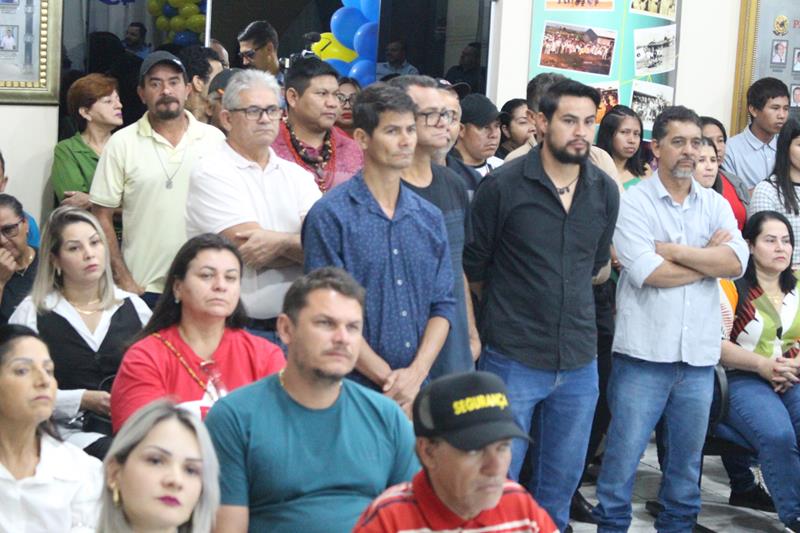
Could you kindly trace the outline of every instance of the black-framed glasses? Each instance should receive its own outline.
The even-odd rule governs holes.
[[[424,117],[425,126],[431,127],[439,125],[441,120],[443,124],[448,126],[452,124],[456,116],[456,112],[452,110],[445,110],[441,111],[433,111],[417,114],[418,117]]]
[[[238,54],[241,60],[242,59],[252,60],[255,56],[258,50],[265,48],[266,44],[249,50],[244,51],[240,51]]]
[[[21,224],[24,222],[24,219],[20,219],[17,223],[0,226],[0,234],[9,239],[15,237],[19,234]]]
[[[239,108],[228,110],[232,112],[242,112],[248,120],[259,120],[265,113],[269,119],[273,121],[278,120],[282,117],[283,112],[281,108],[277,106],[269,106],[265,108],[254,106],[250,106],[246,108]]]
[[[340,105],[344,106],[346,104],[352,107],[356,96],[356,92],[347,97],[344,93],[336,93],[336,96],[339,101]]]

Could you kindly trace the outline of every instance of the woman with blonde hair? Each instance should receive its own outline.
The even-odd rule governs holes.
[[[106,487],[102,496],[102,507],[98,529],[101,533],[125,533],[143,531],[176,531],[180,533],[210,533],[221,498],[218,483],[219,468],[215,452],[206,428],[196,416],[166,400],[158,400],[138,410],[121,428],[109,450],[104,463]]]
[[[114,285],[105,235],[98,221],[91,213],[75,207],[63,206],[53,211],[43,231],[41,253],[42,257],[30,295],[20,303],[8,322],[24,325],[38,332],[53,354],[56,378],[60,387],[56,409],[56,420],[63,437],[101,460],[110,442],[110,407],[110,388],[126,347],[139,332],[151,316],[150,310],[137,295],[123,291]]]

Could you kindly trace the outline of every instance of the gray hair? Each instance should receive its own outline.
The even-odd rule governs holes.
[[[277,81],[274,76],[268,73],[254,69],[247,69],[235,73],[230,79],[226,86],[222,99],[222,105],[224,109],[231,110],[241,107],[240,96],[242,91],[258,88],[264,88],[273,91],[279,101],[281,98],[281,92]]]
[[[45,306],[46,297],[52,292],[61,293],[63,289],[63,278],[56,270],[53,258],[58,257],[63,241],[63,233],[66,227],[72,224],[83,222],[92,226],[99,236],[105,250],[105,256],[103,265],[104,271],[99,281],[99,296],[102,309],[107,309],[116,304],[115,288],[110,260],[110,254],[107,239],[98,219],[88,211],[77,207],[61,206],[52,212],[42,232],[40,251],[40,261],[31,291],[31,299],[38,311],[47,313],[50,309]]]
[[[123,465],[127,460],[130,454],[147,436],[158,423],[174,418],[194,433],[198,441],[202,457],[202,492],[189,521],[178,527],[178,533],[208,533],[212,528],[220,500],[220,491],[218,483],[219,467],[217,457],[207,429],[198,417],[168,400],[157,400],[138,410],[122,427],[114,439],[104,461],[106,476],[101,502],[102,506],[97,531],[105,533],[132,533],[133,531],[121,508],[114,505],[111,488],[107,486],[108,480],[107,475],[109,464],[113,462]]]

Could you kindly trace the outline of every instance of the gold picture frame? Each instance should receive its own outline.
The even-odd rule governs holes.
[[[58,104],[59,94],[61,51],[62,0],[0,0],[0,104],[32,104],[51,105]]]
[[[746,127],[749,122],[747,110],[747,90],[755,80],[765,76],[771,76],[783,80],[788,86],[799,83],[795,77],[796,73],[791,62],[785,59],[781,61],[771,58],[771,47],[779,42],[788,43],[783,52],[792,51],[792,46],[800,46],[797,42],[789,42],[795,34],[789,32],[790,19],[797,19],[797,0],[741,0],[734,86],[729,135],[734,135]]]

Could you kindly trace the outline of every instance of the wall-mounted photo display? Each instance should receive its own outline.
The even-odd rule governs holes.
[[[616,31],[585,26],[571,25],[554,22],[546,22],[541,51],[541,66],[607,76],[610,72],[616,40]]]
[[[672,25],[653,27],[634,30],[635,64],[635,76],[642,76],[675,70],[677,53],[676,26]]]
[[[630,0],[630,13],[642,14],[665,18],[674,21],[676,18],[678,0]]]
[[[652,130],[654,119],[662,112],[664,108],[673,104],[674,94],[674,88],[670,86],[638,80],[634,80],[630,107],[638,114],[642,120],[645,130]],[[650,140],[648,136],[646,140]]]
[[[546,0],[545,9],[550,10],[586,11],[610,11],[614,9],[615,5],[615,0]]]

